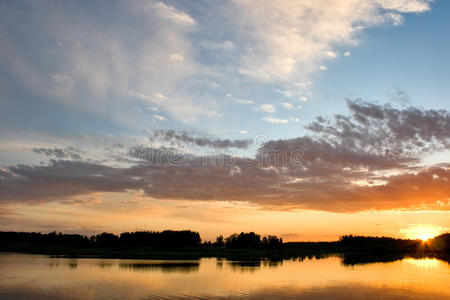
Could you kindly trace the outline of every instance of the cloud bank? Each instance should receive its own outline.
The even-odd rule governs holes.
[[[216,155],[198,155],[165,148],[149,149],[143,157],[141,149],[130,150],[127,155],[138,159],[138,163],[120,168],[82,160],[67,160],[67,155],[60,155],[61,160],[51,160],[48,165],[35,166],[19,165],[5,167],[0,170],[0,190],[2,204],[59,201],[75,196],[86,195],[95,192],[123,192],[132,190],[139,191],[150,198],[192,200],[248,201],[261,206],[281,209],[296,208],[343,212],[377,209],[450,209],[450,164],[426,165],[421,164],[421,157],[426,154],[441,152],[450,148],[450,113],[445,110],[428,110],[412,107],[402,109],[356,100],[348,100],[348,115],[336,115],[331,118],[318,117],[316,121],[305,126],[311,134],[292,139],[266,141],[261,145],[253,157],[222,155],[220,150],[231,146],[244,147],[248,141],[217,140],[201,139],[201,145],[214,147],[219,150]],[[174,131],[160,131],[160,137],[196,143],[189,135],[178,134]],[[46,155],[53,154],[53,150],[38,150]]]

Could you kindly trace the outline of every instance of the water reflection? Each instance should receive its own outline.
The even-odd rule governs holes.
[[[422,258],[418,259],[408,258],[409,259],[405,259],[405,262],[411,263],[420,268],[425,269],[435,268],[439,266],[439,262],[437,259],[427,258]]]
[[[59,261],[56,262],[52,260],[52,261],[49,262],[48,266],[51,268],[59,268],[61,266],[67,267],[71,269],[76,269],[78,265],[79,264],[75,261],[63,261],[62,265]]]
[[[199,268],[199,262],[164,262],[162,263],[119,263],[119,268],[130,269],[135,271],[139,271],[152,272],[159,271],[165,273],[186,273],[197,272]]]
[[[231,268],[234,271],[238,271],[243,272],[248,271],[253,272],[258,270],[261,268],[275,268],[282,265],[283,261],[281,260],[258,260],[256,261],[227,261],[227,263]]]
[[[356,254],[343,254],[340,256],[341,260],[341,264],[345,266],[351,266],[367,264],[376,263],[389,263],[401,260],[405,257],[402,255],[381,255],[383,256],[378,255]]]
[[[374,258],[359,256],[304,257],[287,260],[231,261],[224,259],[207,259],[184,261],[147,260],[93,259],[76,259],[56,258],[34,255],[0,254],[0,299],[33,299],[64,300],[86,299],[90,300],[105,299],[130,299],[135,300],[158,299],[207,299],[218,300],[235,299],[242,300],[263,299],[303,299],[307,300],[326,299],[381,299],[386,300],[409,299],[433,299],[437,300],[450,299],[450,264],[434,258],[419,259],[395,257],[383,258],[383,262],[374,262]]]
[[[271,300],[286,299],[309,300],[322,300],[326,299],[341,300],[431,300],[440,300],[447,299],[438,293],[434,292],[412,292],[402,288],[394,289],[386,287],[374,287],[366,285],[334,285],[321,287],[317,287],[304,290],[300,290],[293,286],[287,285],[281,288],[264,289],[249,292],[230,294],[232,295],[214,297],[208,296],[204,296],[194,297],[198,300],[228,300],[232,299],[241,300]],[[190,299],[190,296],[182,295],[171,299],[178,300]],[[162,299],[159,297],[150,296],[147,300]]]

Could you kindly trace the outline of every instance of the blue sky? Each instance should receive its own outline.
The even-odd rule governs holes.
[[[140,201],[181,200],[237,201],[267,207],[347,212],[375,209],[382,210],[409,207],[434,208],[448,205],[448,189],[436,183],[436,190],[418,198],[408,192],[407,183],[418,179],[427,189],[429,181],[448,178],[448,168],[438,164],[448,164],[450,73],[448,69],[450,51],[450,3],[446,1],[417,0],[265,1],[159,1],[155,0],[101,1],[0,1],[0,190],[9,195],[0,206],[0,214],[24,203],[31,206],[30,223],[36,203],[80,203],[81,199],[90,205],[101,198],[97,193],[118,193],[128,200],[124,206]],[[237,160],[225,170],[207,164],[184,169],[175,168],[164,159],[174,153],[185,159],[210,155],[232,155]],[[273,151],[304,155],[301,165],[259,165],[258,159]],[[154,155],[162,155],[165,166],[142,166],[146,149]],[[361,193],[369,194],[366,202],[349,205],[348,199],[356,199]],[[383,199],[401,191],[398,203],[387,204]],[[244,172],[245,158],[255,164]]]
[[[325,24],[320,36],[309,37],[310,33],[281,33],[280,37],[294,42],[277,41],[277,36],[261,37],[256,27],[272,26],[260,18],[267,12],[262,9],[245,23],[239,15],[230,15],[242,4],[242,10],[251,9],[251,5],[242,3],[182,2],[153,3],[146,1],[125,5],[99,1],[95,3],[35,4],[3,2],[2,34],[15,53],[4,52],[1,72],[3,105],[1,123],[3,132],[33,131],[52,134],[129,133],[139,136],[145,130],[155,128],[197,129],[213,135],[238,138],[245,130],[248,135],[265,134],[273,138],[293,137],[302,133],[302,125],[318,116],[346,112],[345,98],[357,98],[384,103],[392,100],[394,94],[403,93],[413,105],[448,109],[448,74],[444,63],[448,58],[449,41],[447,13],[450,5],[444,1],[402,1],[398,4],[374,4],[374,8],[357,14],[352,11],[356,5],[342,6],[342,16],[355,19],[353,25],[338,19],[327,25],[326,15],[316,15],[314,21],[298,21],[300,25]],[[170,98],[173,104],[161,104],[152,94]],[[303,50],[288,45],[303,39],[306,43]],[[272,105],[276,111],[268,114],[259,107],[264,104]],[[128,65],[133,64],[150,64],[137,72]],[[275,30],[288,30],[290,25],[280,24]],[[153,68],[149,59],[163,60]],[[292,60],[293,67],[283,65],[283,59]],[[402,19],[398,21],[385,14],[398,14]],[[83,72],[93,73],[92,77],[82,80]],[[289,16],[293,23],[303,12]],[[98,62],[96,71],[87,67]],[[313,10],[320,11],[320,5],[311,5]],[[342,26],[342,32],[337,32],[333,26]],[[361,22],[363,29],[354,29]],[[57,39],[66,39],[69,46]],[[25,77],[18,72],[30,72]],[[333,35],[342,34],[342,39]],[[329,53],[337,58],[327,57]]]

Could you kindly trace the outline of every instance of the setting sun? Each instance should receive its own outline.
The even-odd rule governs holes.
[[[428,241],[427,240],[434,237],[434,235],[426,234],[421,234],[418,238],[424,241]]]
[[[419,239],[423,241],[426,241],[433,238],[438,235],[443,231],[443,228],[439,226],[431,225],[420,225],[401,230],[403,231],[407,238],[414,239]]]

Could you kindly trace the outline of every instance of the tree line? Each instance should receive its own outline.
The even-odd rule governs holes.
[[[445,233],[425,241],[419,240],[403,239],[388,237],[379,237],[359,236],[347,235],[340,237],[338,242],[340,247],[347,249],[357,250],[359,249],[379,252],[394,251],[399,251],[411,253],[429,252],[444,253],[450,253],[450,233]]]
[[[221,235],[216,238],[215,246],[220,247],[224,247],[232,249],[243,248],[275,248],[281,246],[283,243],[282,238],[272,235],[265,236],[261,238],[261,235],[251,232],[246,233],[242,232],[239,234],[235,233],[226,238]]]
[[[200,245],[201,239],[198,232],[187,230],[177,231],[171,230],[159,231],[145,231],[125,232],[118,235],[106,232],[99,234],[93,235],[89,237],[84,235],[59,233],[53,232],[48,233],[24,232],[0,232],[0,241],[3,243],[24,243],[35,244],[58,245],[62,245],[82,248],[85,247],[172,247],[192,247]]]
[[[45,245],[62,245],[80,248],[91,247],[186,247],[197,247],[202,245],[200,234],[194,231],[188,230],[177,231],[173,230],[166,230],[162,231],[145,231],[125,232],[118,235],[106,232],[90,236],[75,234],[69,234],[53,232],[48,233],[26,232],[0,232],[0,243],[6,243]],[[253,232],[246,233],[242,232],[239,234],[235,233],[226,238],[219,235],[214,243],[204,241],[203,245],[222,248],[274,248],[283,244],[282,239],[274,235],[262,236]]]
[[[397,252],[408,253],[429,252],[450,254],[450,233],[443,234],[427,241],[381,237],[359,236],[348,235],[342,236],[337,242],[293,242],[283,243],[283,239],[274,235],[262,236],[254,232],[247,232],[235,233],[225,238],[221,235],[216,238],[215,242],[202,242],[201,238],[199,233],[191,230],[166,230],[162,231],[145,231],[125,232],[118,235],[106,232],[90,236],[75,234],[69,234],[53,232],[47,233],[25,232],[0,232],[0,250],[8,249],[8,246],[17,245],[27,248],[37,246],[58,246],[74,248],[129,248],[152,247],[171,247],[175,248],[198,247],[232,249],[308,249],[312,251],[327,250],[334,252],[363,252],[376,253]]]

